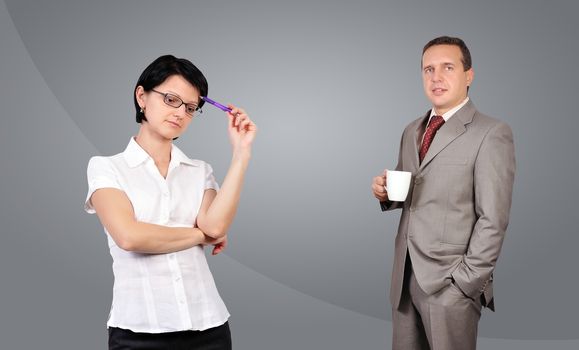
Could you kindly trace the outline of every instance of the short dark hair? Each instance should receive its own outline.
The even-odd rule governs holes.
[[[146,118],[137,101],[135,93],[138,86],[142,86],[145,91],[150,91],[165,81],[169,77],[175,75],[181,76],[197,89],[201,96],[207,96],[208,90],[208,84],[206,79],[202,73],[193,63],[186,59],[182,58],[177,58],[171,55],[164,55],[153,61],[142,73],[139,78],[133,91],[133,97],[136,110],[136,123],[142,123]],[[201,98],[198,104],[199,109],[203,106],[204,102]]]
[[[472,60],[470,52],[463,40],[457,37],[442,36],[431,40],[423,47],[422,56],[426,51],[426,50],[433,46],[440,45],[451,45],[458,46],[461,51],[462,55],[462,59],[461,59],[463,66],[464,71],[471,69],[472,65]],[[421,69],[422,67],[422,57],[421,59]]]

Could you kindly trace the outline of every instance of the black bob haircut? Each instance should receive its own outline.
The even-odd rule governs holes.
[[[201,96],[207,96],[208,90],[208,84],[206,78],[202,73],[193,63],[186,59],[181,58],[177,58],[172,55],[164,55],[153,61],[142,73],[137,82],[133,91],[133,96],[136,112],[136,123],[142,123],[146,118],[137,101],[135,94],[138,86],[142,86],[144,90],[148,92],[164,82],[169,77],[175,75],[181,76],[197,89]],[[201,98],[198,105],[199,109],[203,106],[204,102]]]

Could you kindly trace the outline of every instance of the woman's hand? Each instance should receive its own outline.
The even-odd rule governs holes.
[[[229,138],[233,148],[234,153],[247,151],[251,151],[251,146],[255,137],[257,130],[256,126],[243,109],[231,105],[227,106],[232,109],[231,112],[227,112],[228,120],[228,128]]]
[[[205,236],[205,240],[204,244],[211,245],[215,246],[214,247],[211,254],[216,255],[220,253],[226,249],[227,245],[227,235],[223,236],[223,237],[215,239],[208,236]]]

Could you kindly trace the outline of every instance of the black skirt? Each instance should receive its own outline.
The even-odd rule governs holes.
[[[111,327],[108,329],[109,335],[109,350],[160,350],[164,349],[177,350],[231,350],[231,336],[228,321],[220,326],[202,331],[184,331],[164,333],[139,333],[120,328]]]

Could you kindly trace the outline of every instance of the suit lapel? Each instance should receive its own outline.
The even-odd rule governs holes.
[[[422,135],[424,134],[426,127],[430,114],[430,109],[421,119],[417,121],[416,125],[413,132],[411,150],[412,172],[414,172],[419,169],[420,165],[419,158],[419,150],[422,139]]]
[[[420,169],[423,169],[431,160],[454,140],[466,131],[465,125],[469,124],[472,120],[476,111],[475,107],[471,101],[469,102],[453,115],[437,132],[427,152],[423,161],[420,165]]]

